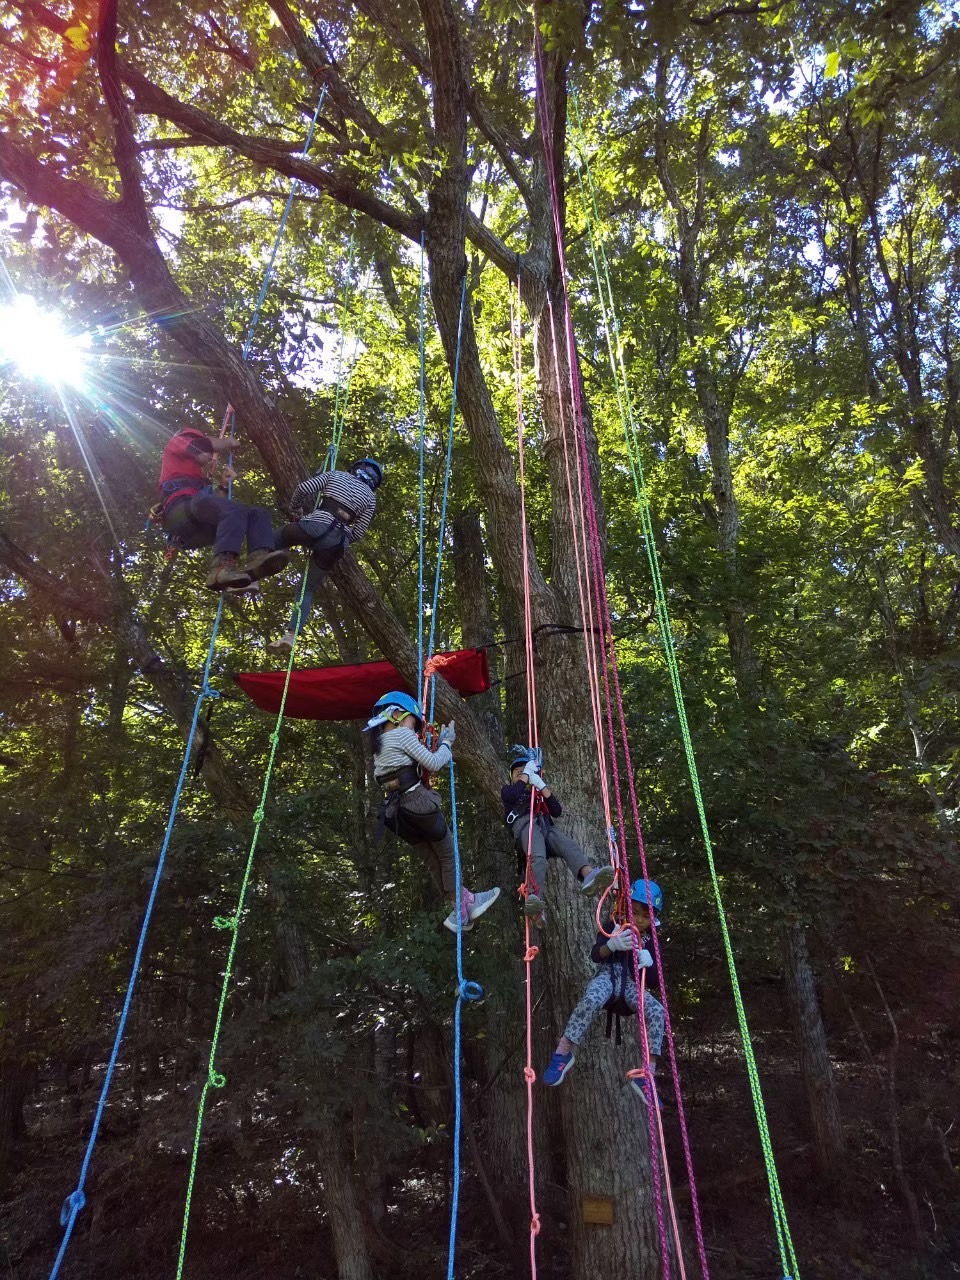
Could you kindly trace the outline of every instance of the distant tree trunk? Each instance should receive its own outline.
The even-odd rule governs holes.
[[[16,1059],[5,1059],[0,1064],[0,1186],[5,1181],[12,1168],[13,1147],[27,1134],[23,1110],[30,1084],[31,1071],[24,1063]]]
[[[814,1155],[821,1177],[835,1183],[843,1169],[845,1145],[830,1056],[823,1022],[817,998],[805,933],[797,922],[785,925],[782,933],[785,986],[798,1046],[801,1070],[813,1132]]]
[[[342,1116],[329,1107],[320,1107],[314,1120],[319,1140],[316,1152],[320,1164],[325,1203],[334,1244],[339,1280],[376,1280],[369,1252],[364,1220],[353,1179],[353,1159],[344,1139],[345,1128]]]

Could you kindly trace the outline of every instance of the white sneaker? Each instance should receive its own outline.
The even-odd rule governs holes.
[[[295,633],[288,631],[278,640],[268,643],[266,647],[268,651],[279,656],[286,657],[292,652],[296,638]]]
[[[471,894],[472,901],[467,904],[468,918],[471,923],[484,914],[500,896],[501,891],[498,887],[485,891],[481,891],[476,894]]]

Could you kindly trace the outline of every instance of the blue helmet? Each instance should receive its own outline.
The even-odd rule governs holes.
[[[652,880],[647,882],[643,878],[635,880],[631,888],[631,897],[634,902],[644,906],[648,906],[654,913],[662,910],[663,902],[663,895],[660,886]]]
[[[351,465],[350,472],[370,485],[374,490],[380,487],[383,481],[383,467],[374,459],[367,457],[359,460]]]
[[[416,718],[418,730],[422,728],[424,723],[424,714],[420,705],[411,695],[401,691],[392,691],[383,695],[373,706],[373,716],[366,727],[371,728],[398,719],[407,714],[411,714]],[[396,711],[400,711],[402,715],[397,717]]]
[[[511,748],[511,757],[509,767],[510,772],[519,765],[533,764],[537,768],[542,767],[542,750],[538,748],[529,748],[520,744],[514,744]]]

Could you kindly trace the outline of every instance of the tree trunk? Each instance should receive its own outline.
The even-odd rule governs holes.
[[[812,1127],[815,1159],[821,1178],[831,1183],[835,1182],[842,1171],[845,1145],[830,1056],[823,1022],[817,998],[805,934],[799,923],[790,922],[782,930],[782,948],[786,993],[795,1029],[802,1075]]]
[[[15,1145],[27,1134],[23,1110],[29,1090],[31,1070],[17,1059],[6,1059],[0,1065],[0,1187],[6,1181],[13,1168],[13,1152]]]
[[[368,1247],[363,1215],[352,1176],[353,1159],[345,1144],[343,1117],[330,1108],[320,1107],[314,1121],[319,1138],[316,1152],[321,1171],[325,1206],[330,1224],[337,1264],[339,1280],[376,1280]]]

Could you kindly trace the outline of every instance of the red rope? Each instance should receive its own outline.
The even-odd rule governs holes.
[[[529,747],[536,748],[539,743],[538,731],[528,537],[525,496],[524,445],[524,423],[522,389],[522,329],[518,280],[516,307],[511,288],[510,295],[511,327],[517,421],[521,513],[522,563],[524,602],[524,631],[527,677],[527,732]],[[531,944],[531,920],[525,915],[525,955],[526,1060],[523,1073],[527,1092],[527,1133],[528,1189],[530,1214],[529,1247],[531,1278],[537,1280],[536,1240],[541,1226],[536,1204],[534,1135],[534,1086],[537,1077],[533,1064],[533,1000],[532,995],[533,963],[539,949]],[[543,892],[535,883],[532,871],[532,843],[534,834],[536,790],[531,786],[531,804],[528,824],[525,878],[520,890],[524,896],[534,891]]]
[[[613,776],[619,832],[625,830],[614,726],[614,715],[608,670],[613,678],[616,706],[630,792],[632,813],[645,884],[649,881],[632,768],[609,609],[594,496],[591,482],[583,410],[583,391],[576,364],[576,350],[569,299],[568,280],[550,124],[544,104],[544,71],[539,31],[535,25],[535,49],[537,64],[537,103],[544,148],[564,304],[564,324],[571,402],[574,413],[574,430],[581,515],[586,514],[585,539],[589,544],[590,557],[587,563],[587,577],[592,563],[596,611],[601,625],[586,632],[585,637],[597,636],[604,687],[607,735]],[[661,982],[666,1030],[691,1197],[700,1266],[705,1280],[709,1277],[701,1220],[662,967]],[[651,1106],[650,1129],[652,1159],[656,1162],[658,1141],[664,1153],[664,1171],[681,1273],[683,1266],[659,1110]],[[662,1263],[665,1280],[669,1278],[669,1259],[658,1177],[654,1171]],[[618,857],[612,848],[611,855],[615,868],[619,865],[627,911],[633,925],[633,911],[629,888],[629,867],[625,847]],[[649,1059],[642,1005],[638,1010],[638,1020],[645,1062]],[[553,352],[559,385],[559,355],[552,309],[548,298],[553,339]],[[641,986],[636,944],[633,949],[633,967],[638,993]],[[652,932],[653,947],[659,962],[659,945],[654,928]],[[604,784],[605,812],[609,815],[609,792]],[[564,453],[569,446],[564,423]]]

